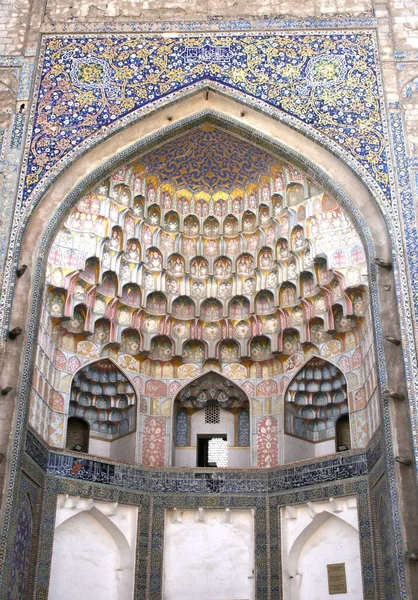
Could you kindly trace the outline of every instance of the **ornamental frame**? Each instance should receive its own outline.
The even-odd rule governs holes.
[[[392,200],[388,202],[376,189],[367,175],[343,151],[317,131],[309,129],[296,119],[268,106],[265,102],[251,98],[239,90],[228,90],[216,83],[204,81],[163,100],[157,100],[146,110],[135,111],[128,119],[121,119],[113,130],[108,129],[96,138],[92,137],[77,147],[73,155],[68,157],[56,172],[51,170],[44,187],[32,199],[30,205],[24,206],[17,203],[5,276],[4,296],[0,305],[4,310],[5,320],[2,328],[6,330],[10,312],[12,294],[14,290],[13,270],[17,265],[20,244],[26,224],[32,211],[47,189],[66,166],[115,131],[127,126],[129,122],[138,121],[149,113],[169,105],[180,97],[190,96],[202,90],[215,90],[290,126],[327,148],[353,170],[369,189],[382,210],[392,244],[392,252],[396,266],[394,273],[399,302],[402,336],[405,343],[404,351],[415,451],[418,455],[418,418],[415,401],[418,390],[418,383],[412,375],[417,368],[412,314],[418,310],[418,306],[412,307],[409,300],[418,283],[412,258],[407,266],[404,252],[413,246],[416,235],[413,231],[413,198],[406,165],[407,161],[401,116],[397,105],[390,108],[390,132],[395,146],[396,183],[389,163],[389,175]],[[21,443],[26,427],[26,409],[33,357],[29,348],[35,340],[37,326],[36,316],[32,310],[28,330],[28,343],[25,354],[20,396],[19,411],[17,419],[6,503],[6,515],[11,512],[14,484],[21,457]],[[406,597],[399,513],[391,438],[389,410],[387,404],[382,403],[390,486],[400,580],[402,597]],[[370,274],[380,386],[385,389],[386,377],[376,287],[376,271],[371,265]],[[54,229],[54,225],[85,188],[101,177],[105,169],[101,169],[90,176],[67,197],[49,224],[47,232],[40,249],[45,249]],[[332,182],[322,175],[321,180],[335,192],[346,209],[350,209],[350,200],[336,190]],[[314,164],[306,166],[306,159],[300,156],[292,156],[291,160],[296,163],[303,159],[306,171],[318,175]],[[129,148],[129,152],[120,154],[112,164],[113,168],[136,149]],[[29,143],[36,104],[35,99],[32,108],[28,136]],[[388,138],[383,101],[381,107],[386,140]],[[34,286],[34,308],[39,300],[39,286]],[[43,274],[42,261],[37,265],[36,280]],[[142,146],[145,141],[151,143],[162,136],[156,135],[140,141]],[[369,238],[367,244],[370,261],[373,256],[372,246]],[[380,98],[383,98],[380,74],[377,68]],[[397,188],[404,206],[397,207]],[[357,223],[365,227],[359,215],[355,215]],[[170,134],[177,124],[164,129]],[[279,146],[275,140],[270,140],[275,148]],[[21,179],[20,198],[24,186]],[[241,133],[245,126],[238,126]]]
[[[271,600],[276,597],[283,600],[281,558],[281,527],[280,508],[334,498],[357,497],[360,548],[362,569],[364,600],[376,599],[377,580],[374,568],[374,550],[370,524],[372,517],[370,507],[369,491],[366,478],[292,492],[288,492],[271,496],[263,495],[221,494],[167,494],[156,496],[95,484],[47,476],[45,485],[43,510],[40,530],[38,564],[34,592],[38,600],[47,600],[52,554],[57,497],[59,493],[92,498],[100,501],[117,502],[139,507],[136,551],[134,600],[144,597],[150,600],[161,600],[163,576],[163,549],[165,513],[167,509],[187,510],[194,509],[255,509],[255,534],[256,600]]]

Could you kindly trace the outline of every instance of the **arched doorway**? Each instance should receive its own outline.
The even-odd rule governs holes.
[[[247,395],[237,386],[219,374],[211,372],[195,380],[180,391],[174,401],[173,461],[174,466],[205,467],[228,467],[243,468],[251,466],[250,437],[250,407]]]

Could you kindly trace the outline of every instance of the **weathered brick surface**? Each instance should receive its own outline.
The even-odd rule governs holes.
[[[46,10],[47,18],[53,21],[61,21],[70,18],[80,20],[93,20],[114,19],[115,17],[132,18],[151,21],[180,19],[184,20],[205,19],[215,16],[222,16],[226,18],[272,16],[284,15],[288,16],[303,17],[326,15],[335,13],[356,15],[370,10],[372,4],[370,0],[359,0],[352,2],[345,0],[306,0],[302,2],[294,2],[290,0],[260,0],[256,2],[248,2],[244,0],[192,0],[185,2],[162,0],[142,0],[138,1],[130,0],[98,0],[94,2],[70,3],[63,0],[48,0]]]

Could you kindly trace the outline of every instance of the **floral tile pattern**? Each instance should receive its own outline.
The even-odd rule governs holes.
[[[45,38],[44,59],[32,136],[25,191],[27,197],[36,185],[61,158],[104,127],[111,127],[128,114],[175,92],[204,80],[236,89],[279,109],[321,132],[360,163],[385,194],[389,194],[386,152],[376,69],[374,33],[362,31],[332,33],[328,31],[303,34],[239,34],[184,35],[177,37],[122,35],[90,37],[72,36],[60,37],[52,36]]]
[[[275,417],[270,416],[268,417],[264,417],[258,421],[257,448],[257,465],[261,468],[268,468],[277,466],[278,462],[278,446],[277,433],[278,429],[277,425],[277,421]]]
[[[165,420],[160,418],[146,417],[144,424],[142,463],[144,466],[157,467],[163,467],[165,460]]]

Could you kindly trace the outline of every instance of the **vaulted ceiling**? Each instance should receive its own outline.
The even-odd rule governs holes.
[[[153,148],[149,153],[119,168],[77,203],[56,238],[49,255],[46,308],[54,321],[54,334],[60,348],[77,353],[86,342],[94,345],[96,355],[148,357],[152,360],[201,365],[208,360],[216,360],[219,366],[246,361],[281,360],[299,351],[318,353],[328,344],[335,346],[334,353],[356,345],[367,305],[364,278],[367,272],[363,247],[349,219],[333,198],[299,169],[250,142],[209,123],[194,128]]]

